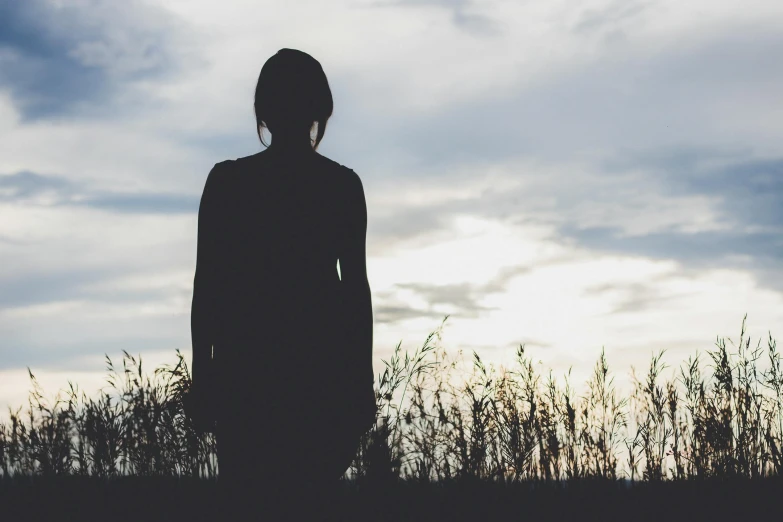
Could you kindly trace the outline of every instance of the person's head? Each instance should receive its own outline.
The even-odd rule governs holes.
[[[254,108],[259,139],[266,146],[262,136],[262,129],[266,127],[274,138],[276,131],[282,136],[311,130],[314,123],[317,123],[317,135],[312,148],[317,148],[324,135],[327,123],[333,111],[333,98],[326,76],[320,63],[310,55],[299,50],[284,48],[268,59],[261,70],[255,92]]]

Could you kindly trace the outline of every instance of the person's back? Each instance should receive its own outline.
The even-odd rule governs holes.
[[[345,472],[358,446],[359,438],[375,419],[372,362],[372,308],[366,269],[366,204],[361,180],[354,171],[315,152],[332,110],[332,99],[324,73],[315,59],[298,51],[283,49],[264,64],[257,87],[255,104],[259,138],[263,126],[269,127],[274,143],[258,154],[216,164],[207,177],[199,210],[197,262],[191,318],[193,345],[192,390],[189,409],[198,428],[216,432],[219,480],[235,498],[248,506],[262,497],[274,504],[294,494],[296,489],[317,490]],[[308,128],[318,124],[318,136],[313,147]],[[309,88],[294,88],[303,80]]]
[[[274,157],[270,149],[255,155],[217,165],[211,194],[219,211],[213,222],[217,229],[216,242],[213,246],[216,282],[214,357],[225,391],[246,385],[270,403],[298,405],[296,412],[285,409],[281,413],[302,418],[303,408],[311,408],[319,401],[330,403],[324,393],[349,377],[351,371],[358,373],[360,362],[346,344],[346,309],[337,264],[345,248],[350,217],[363,198],[361,183],[353,171],[313,151],[303,157]],[[289,385],[300,380],[296,388]]]

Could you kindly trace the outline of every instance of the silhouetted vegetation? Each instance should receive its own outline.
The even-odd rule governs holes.
[[[346,476],[345,488],[444,500],[458,504],[468,498],[455,493],[467,483],[475,495],[492,497],[494,502],[524,502],[544,505],[568,488],[571,500],[582,494],[597,506],[600,496],[616,490],[661,491],[669,487],[667,495],[697,494],[697,484],[752,481],[755,493],[764,489],[758,483],[776,484],[783,465],[783,365],[771,333],[765,348],[745,338],[745,318],[738,345],[719,338],[712,349],[688,359],[669,379],[664,378],[663,350],[653,356],[642,377],[632,368],[634,388],[624,397],[616,387],[603,349],[581,394],[577,393],[568,372],[562,379],[540,374],[522,345],[518,348],[513,368],[493,367],[474,353],[467,362],[460,352],[451,358],[440,342],[443,323],[411,354],[397,345],[376,383],[378,415],[375,427],[367,433]],[[120,370],[107,355],[108,386],[92,398],[73,385],[48,401],[31,371],[32,389],[27,407],[10,412],[10,423],[0,424],[0,466],[3,488],[25,484],[34,476],[48,485],[73,476],[103,480],[99,484],[139,484],[142,476],[163,484],[208,484],[219,474],[213,436],[196,434],[182,407],[190,386],[189,369],[179,350],[176,364],[159,368],[147,375],[140,360],[125,352]],[[422,506],[419,515],[398,515],[406,520],[439,518]]]

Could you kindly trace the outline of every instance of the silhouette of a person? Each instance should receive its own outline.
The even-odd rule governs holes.
[[[276,512],[274,520],[295,519],[296,508],[316,501],[302,497],[336,484],[354,458],[361,435],[372,426],[376,415],[372,362],[372,302],[366,270],[366,238],[367,212],[362,182],[356,172],[316,152],[333,109],[332,93],[320,63],[305,52],[282,48],[263,65],[257,84],[254,107],[259,138],[263,144],[262,129],[266,126],[273,137],[270,146],[255,155],[217,163],[208,175],[199,207],[197,256],[191,318],[193,352],[190,414],[199,429],[216,433],[219,481],[229,493],[236,509],[253,509],[260,515]],[[311,132],[316,125],[318,134],[313,142]]]

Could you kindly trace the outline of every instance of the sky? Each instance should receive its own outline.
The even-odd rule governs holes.
[[[661,348],[672,370],[695,353],[713,348],[718,337],[738,340],[744,315],[754,341],[783,333],[783,98],[783,3],[772,0],[534,1],[403,0],[391,1],[125,0],[0,0],[0,413],[24,405],[29,389],[28,366],[51,394],[72,381],[91,394],[105,384],[105,354],[118,362],[124,350],[141,355],[147,368],[174,362],[176,348],[190,358],[190,305],[195,264],[198,204],[207,174],[215,163],[254,154],[263,148],[254,130],[253,91],[262,64],[282,47],[304,50],[320,61],[330,82],[335,109],[318,152],[357,171],[363,182],[368,206],[368,272],[374,304],[376,374],[397,343],[413,351],[448,313],[441,343],[451,353],[474,351],[491,363],[511,365],[517,345],[559,377],[571,367],[579,390],[603,348],[619,387],[630,385],[630,368],[644,369]]]

